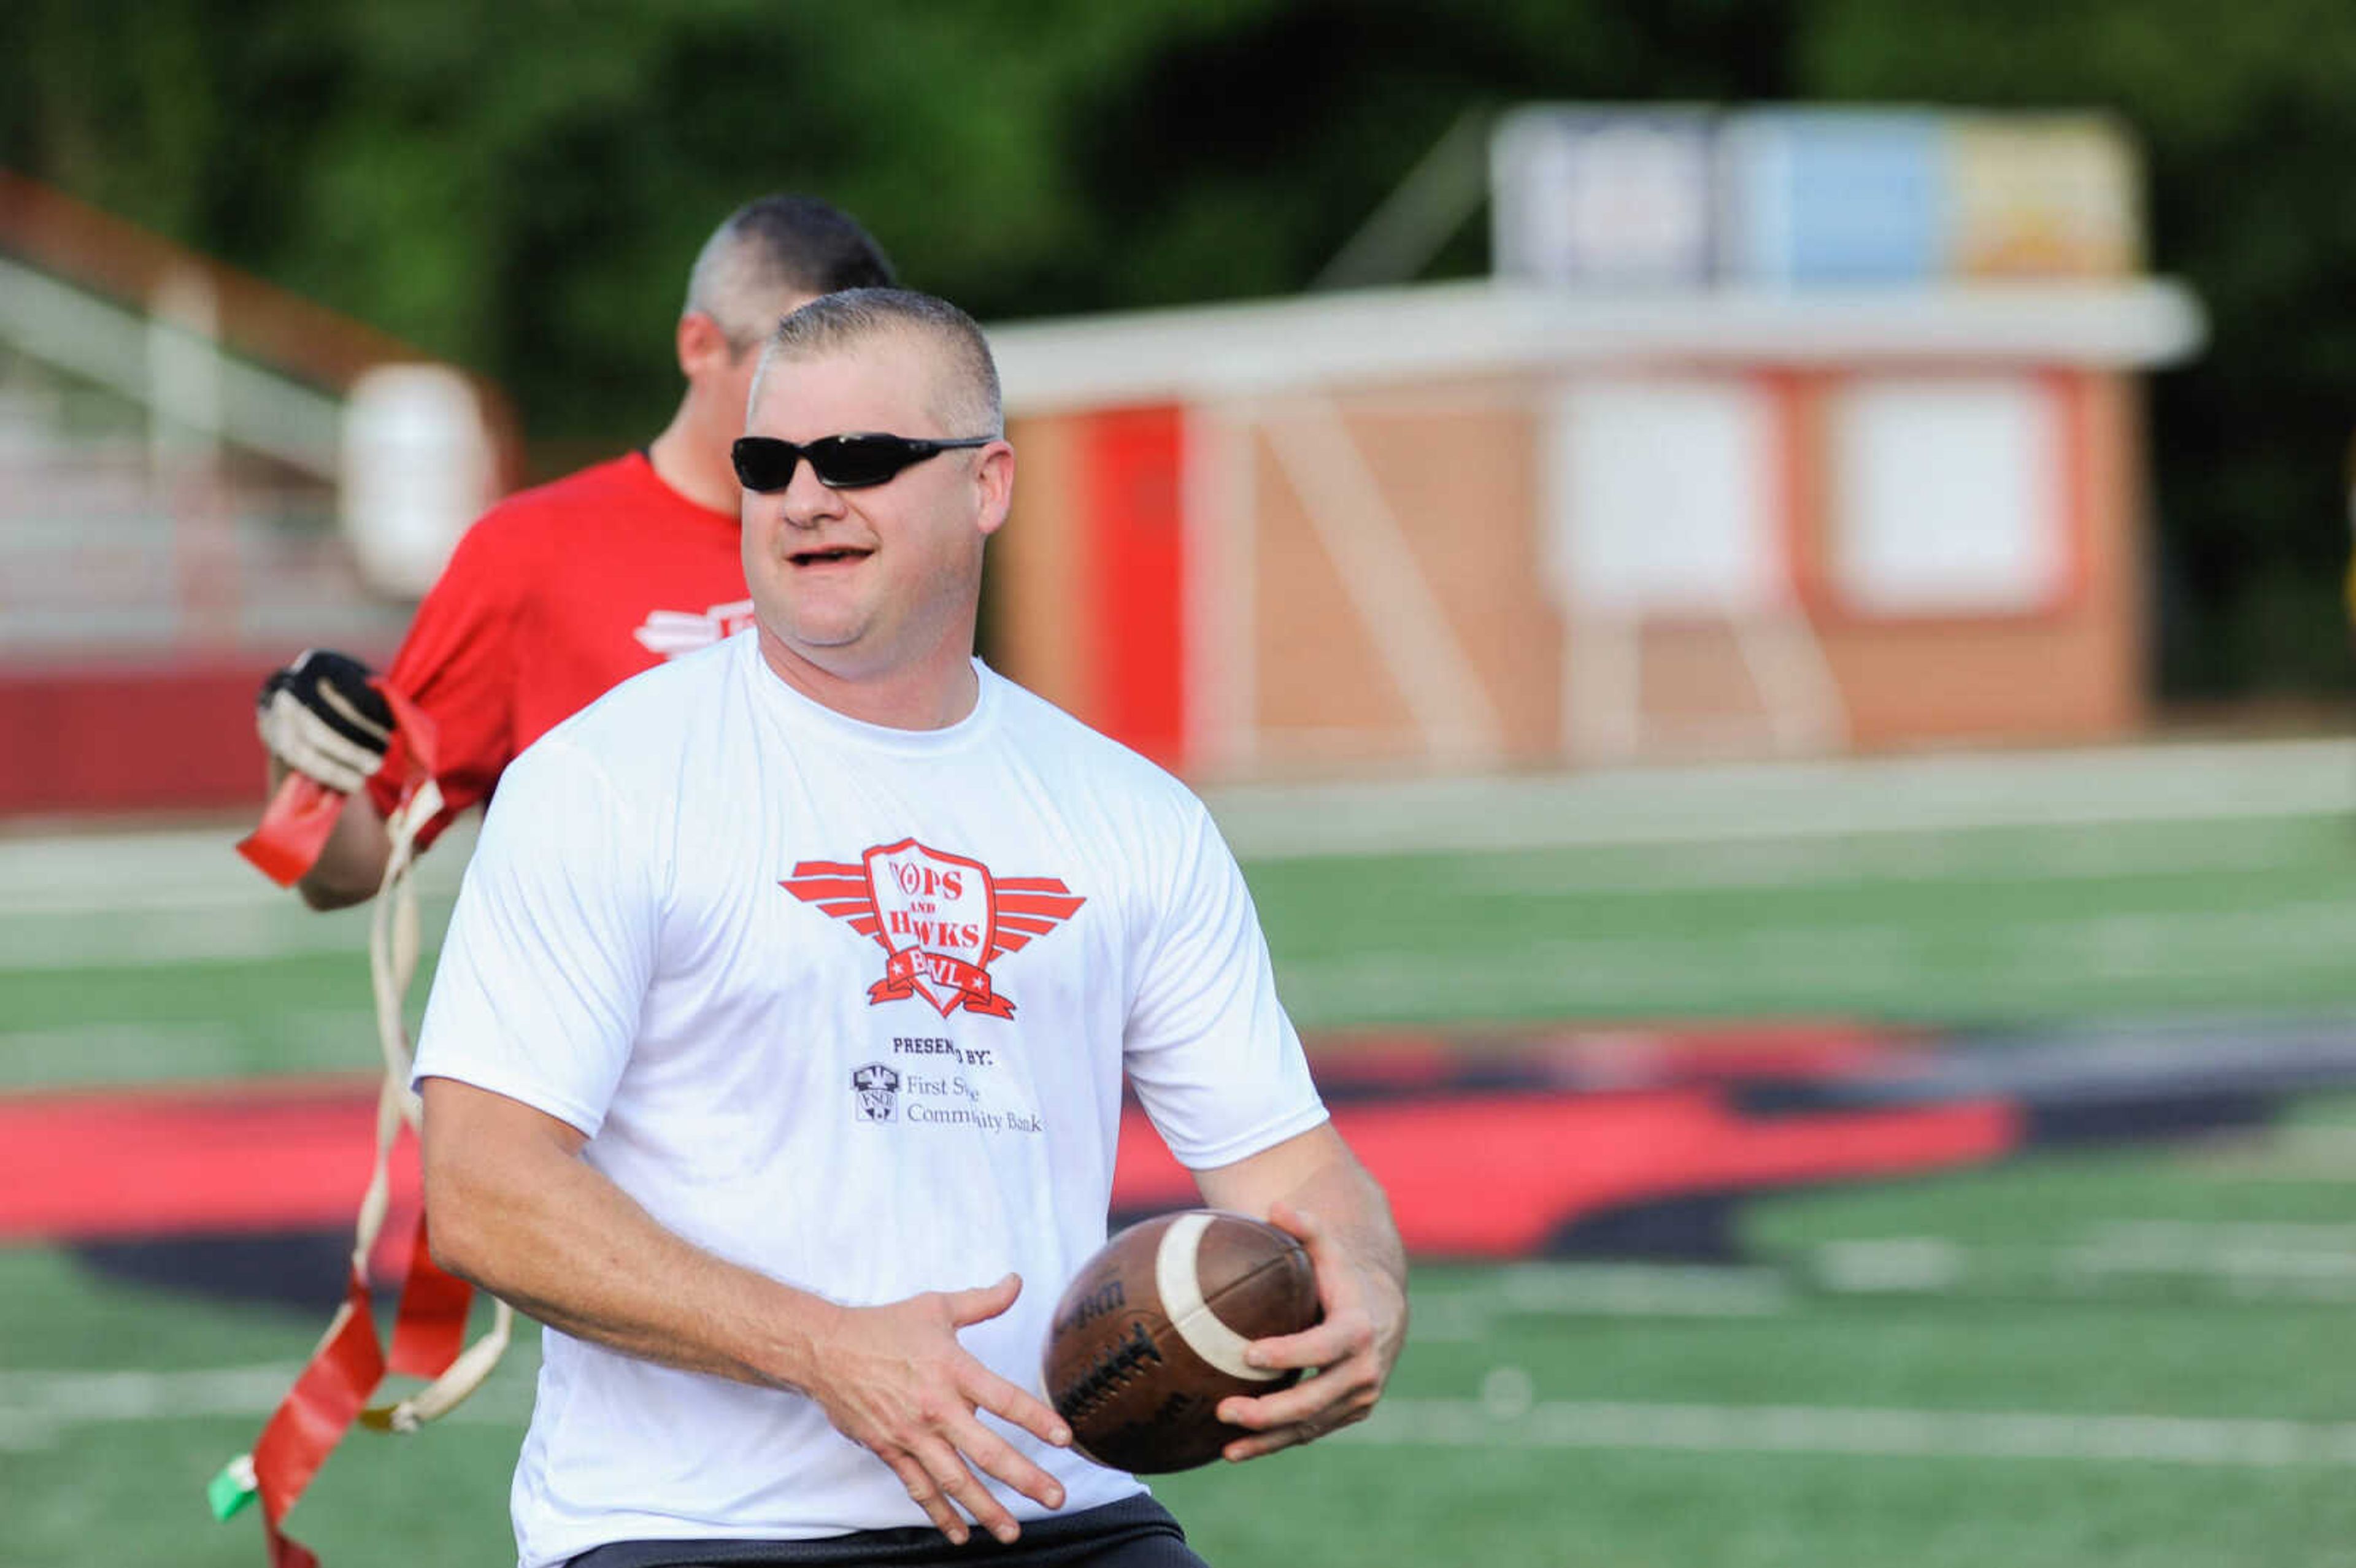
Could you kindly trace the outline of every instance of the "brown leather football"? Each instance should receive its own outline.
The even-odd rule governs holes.
[[[1241,1350],[1250,1340],[1299,1332],[1323,1317],[1311,1261],[1298,1240],[1270,1225],[1221,1211],[1194,1210],[1145,1221],[1117,1234],[1077,1272],[1056,1307],[1044,1357],[1044,1387],[1051,1403],[1072,1428],[1078,1449],[1105,1466],[1140,1473],[1166,1473],[1207,1464],[1245,1430],[1217,1421],[1216,1406],[1230,1395],[1264,1395],[1297,1381],[1299,1371],[1272,1372],[1246,1366]]]

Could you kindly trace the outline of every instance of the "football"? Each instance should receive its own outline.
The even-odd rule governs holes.
[[[1297,1381],[1300,1373],[1251,1369],[1242,1359],[1247,1342],[1310,1328],[1323,1317],[1311,1261],[1297,1239],[1269,1224],[1219,1211],[1195,1210],[1157,1217],[1119,1232],[1078,1271],[1056,1307],[1044,1356],[1044,1385],[1052,1404],[1072,1429],[1077,1449],[1102,1465],[1138,1473],[1165,1473],[1205,1465],[1245,1431],[1216,1419],[1217,1405],[1226,1397],[1264,1395]]]

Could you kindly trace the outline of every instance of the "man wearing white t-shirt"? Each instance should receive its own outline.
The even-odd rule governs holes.
[[[727,1563],[961,1562],[972,1524],[1014,1548],[992,1560],[1151,1568],[1199,1562],[1134,1477],[1089,1464],[1033,1388],[1055,1294],[1104,1238],[1124,1072],[1209,1205],[1269,1218],[1302,1237],[1317,1270],[1325,1321],[1249,1350],[1259,1366],[1319,1370],[1288,1391],[1224,1405],[1246,1460],[1365,1417],[1405,1338],[1404,1259],[1381,1192],[1331,1128],[1273,987],[1267,949],[1240,874],[1201,805],[1177,781],[990,671],[971,656],[984,541],[1007,517],[1014,469],[987,344],[965,315],[925,295],[864,289],[824,297],[786,318],[767,348],[736,456],[755,630],[631,680],[544,737],[506,773],[453,918],[420,1042],[427,1197],[437,1258],[545,1321],[544,1364],[512,1499],[523,1568]]]

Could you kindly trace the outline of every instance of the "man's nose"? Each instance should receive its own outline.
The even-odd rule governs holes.
[[[820,482],[812,464],[806,457],[798,462],[781,497],[783,516],[787,524],[804,528],[818,526],[830,518],[841,516],[842,505],[841,493]]]

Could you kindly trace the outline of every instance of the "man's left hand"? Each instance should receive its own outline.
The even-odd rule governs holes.
[[[369,667],[350,656],[329,650],[305,650],[292,664],[270,675],[257,693],[257,726],[265,748],[281,763],[339,794],[356,794],[384,763],[396,722],[386,699],[375,687]]]
[[[1233,1397],[1221,1403],[1219,1418],[1255,1434],[1228,1443],[1223,1453],[1230,1462],[1249,1459],[1316,1439],[1339,1427],[1364,1420],[1373,1409],[1404,1346],[1408,1307],[1401,1286],[1388,1273],[1355,1258],[1329,1228],[1313,1214],[1280,1201],[1269,1209],[1269,1221],[1302,1241],[1312,1264],[1324,1312],[1323,1322],[1302,1333],[1253,1341],[1244,1351],[1248,1363],[1269,1370],[1313,1369],[1312,1374],[1286,1390],[1256,1398]]]

